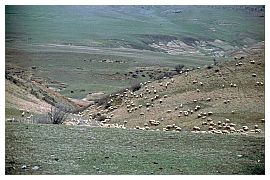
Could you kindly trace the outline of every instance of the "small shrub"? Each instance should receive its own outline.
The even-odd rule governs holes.
[[[51,109],[49,113],[48,114],[50,120],[52,124],[62,124],[64,122],[68,115],[68,109],[64,104],[58,103],[54,106],[51,106]]]

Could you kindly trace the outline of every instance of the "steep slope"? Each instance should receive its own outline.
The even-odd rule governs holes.
[[[61,104],[68,108],[71,111],[77,111],[80,107],[79,105],[64,96],[53,90],[48,88],[43,83],[38,81],[32,76],[31,71],[22,68],[14,64],[6,64],[5,83],[5,98],[6,116],[9,117],[20,116],[20,110],[22,110],[34,113],[41,114],[47,113],[50,109],[51,106],[56,106],[59,104]]]
[[[265,97],[264,92],[264,77],[265,73],[264,50],[264,45],[260,44],[255,48],[245,49],[249,54],[245,53],[240,56],[236,57],[232,60],[216,66],[207,66],[175,76],[173,79],[165,79],[149,83],[145,82],[139,91],[133,92],[128,90],[121,94],[112,95],[112,99],[108,99],[107,105],[108,109],[104,109],[100,107],[93,106],[84,113],[86,117],[90,116],[90,118],[101,120],[105,127],[122,127],[144,129],[175,130],[177,126],[184,130],[192,130],[194,126],[198,126],[201,131],[210,129],[223,130],[230,130],[239,132],[243,131],[242,126],[247,126],[254,131],[254,126],[258,124],[258,128],[264,130],[264,110],[265,112],[264,101]],[[154,120],[151,124],[150,120]]]

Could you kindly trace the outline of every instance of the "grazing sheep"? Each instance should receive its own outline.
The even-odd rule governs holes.
[[[209,116],[214,114],[212,113],[214,112],[209,111],[211,112],[208,112],[208,114]]]
[[[142,105],[141,104],[137,107],[142,108]]]
[[[183,130],[179,127],[178,126],[175,130],[179,132],[179,131]]]
[[[230,123],[229,126],[231,127],[235,127],[237,125],[233,123]]]
[[[142,113],[141,111],[140,115],[144,115],[143,111]]]
[[[164,98],[167,98],[169,96],[165,95],[164,94]]]
[[[200,114],[198,114],[197,117],[199,118],[203,115]]]
[[[164,101],[162,99],[159,100],[160,104]]]
[[[222,134],[222,131],[221,130],[217,130],[213,132],[216,134]]]
[[[148,107],[152,105],[150,103],[146,103],[146,107]]]
[[[125,119],[124,123],[126,124],[127,122]]]
[[[261,122],[264,123],[265,123],[265,119],[261,119]]]
[[[183,104],[181,104],[180,103],[179,108],[183,108]]]
[[[151,128],[147,126],[143,129],[148,130]]]
[[[223,126],[222,125],[218,125],[218,129],[221,129]]]
[[[24,117],[25,113],[26,112],[22,112],[21,116]]]
[[[212,121],[208,124],[211,126],[215,126],[216,124]]]
[[[184,110],[184,115],[187,116],[188,116],[189,112],[188,114],[188,111],[185,112]]]
[[[176,105],[175,110],[178,110],[178,107]]]
[[[207,98],[206,101],[211,101],[211,98]]]
[[[207,122],[202,122],[202,125],[207,125]]]
[[[210,118],[207,118],[208,123],[209,122],[212,121],[212,118],[208,117]]]
[[[230,119],[225,119],[225,122],[228,123],[230,122]]]
[[[180,113],[178,116],[179,117],[181,117]]]
[[[163,83],[159,83],[160,86],[163,86]]]
[[[157,92],[157,90],[152,91],[154,92],[155,95]]]
[[[218,121],[217,124],[220,125],[223,123],[220,121]]]
[[[229,128],[230,132],[236,132],[236,131],[235,127],[231,127]]]
[[[203,116],[202,119],[206,119],[206,116]]]
[[[193,131],[200,131],[200,127],[196,126],[194,126],[193,129]]]
[[[249,130],[248,126],[244,126],[241,128],[245,131],[248,131]]]
[[[253,126],[255,127],[253,128],[258,129],[258,125],[257,124]]]
[[[209,131],[213,130],[213,126],[209,126],[208,129]]]
[[[198,101],[196,99],[192,101],[195,103]]]
[[[167,110],[167,113],[171,113],[173,111],[171,110]]]
[[[252,77],[256,77],[257,76],[254,72],[252,75]]]
[[[198,82],[197,80],[193,80],[192,84],[193,83],[194,84]]]
[[[260,129],[255,129],[255,133],[261,133],[263,131]]]
[[[237,85],[235,84],[233,84],[233,87],[237,87]]]
[[[222,130],[223,135],[224,134],[228,134],[230,132],[227,130]]]
[[[236,112],[233,110],[230,112],[233,114]]]
[[[170,129],[174,127],[172,125],[168,125],[167,124],[166,129]]]
[[[253,60],[249,61],[251,64],[255,64],[255,62],[256,61]]]
[[[151,108],[146,108],[147,111],[151,110],[149,109]]]
[[[202,82],[198,83],[202,86],[203,86],[203,83]]]

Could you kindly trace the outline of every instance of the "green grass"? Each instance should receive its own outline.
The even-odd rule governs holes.
[[[6,174],[264,174],[264,158],[265,154],[264,149],[264,137],[233,135],[224,135],[196,134],[185,132],[180,133],[168,132],[151,132],[136,130],[111,129],[50,125],[19,124],[13,123],[6,123]],[[20,169],[23,164],[29,167],[25,170]],[[39,170],[32,170],[32,166],[39,166]],[[237,155],[243,155],[239,158]]]
[[[18,109],[10,107],[5,107],[5,113],[6,117],[4,118],[6,118],[21,117],[21,113]]]

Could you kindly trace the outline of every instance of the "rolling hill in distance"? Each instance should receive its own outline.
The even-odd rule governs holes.
[[[52,79],[68,84],[66,88],[60,90],[61,94],[75,98],[84,98],[88,92],[101,92],[110,93],[138,82],[149,80],[149,76],[133,78],[124,74],[137,69],[151,66],[156,67],[163,67],[173,69],[176,64],[183,64],[190,68],[213,63],[213,57],[220,61],[227,60],[231,53],[264,40],[264,6],[251,7],[247,6],[6,6],[6,61],[16,63],[21,66],[28,68],[36,65],[35,75]],[[115,63],[101,63],[105,60]],[[76,81],[74,77],[81,80]],[[106,83],[106,87],[102,84]]]

